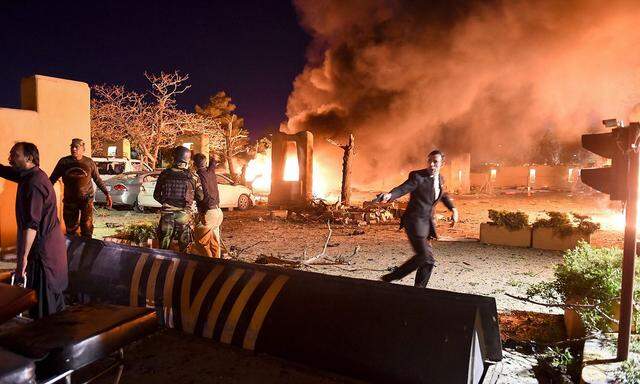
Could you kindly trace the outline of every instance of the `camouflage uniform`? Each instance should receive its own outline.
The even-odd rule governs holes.
[[[161,215],[157,231],[157,235],[161,249],[169,249],[173,239],[178,239],[180,252],[185,252],[192,240],[193,210],[193,201],[202,201],[203,193],[200,181],[196,174],[190,171],[185,163],[178,163],[160,173],[154,192],[154,198],[162,204]]]

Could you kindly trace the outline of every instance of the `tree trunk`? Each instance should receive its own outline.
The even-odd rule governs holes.
[[[354,135],[350,133],[348,144],[340,147],[344,150],[343,160],[342,175],[341,197],[341,201],[343,205],[350,205],[351,191],[351,166],[352,154],[354,146]]]
[[[239,182],[238,176],[233,165],[233,151],[232,144],[233,124],[234,118],[233,116],[228,124],[228,129],[225,135],[225,155],[227,163],[229,170],[230,176],[234,182]]]

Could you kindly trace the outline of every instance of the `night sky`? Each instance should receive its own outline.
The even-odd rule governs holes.
[[[179,70],[190,75],[191,88],[177,100],[183,110],[193,111],[195,104],[205,104],[210,96],[221,90],[226,91],[238,107],[236,112],[245,119],[245,125],[255,138],[279,125],[285,118],[286,102],[296,75],[302,71],[305,61],[305,49],[310,37],[300,28],[293,5],[287,0],[275,1],[58,1],[0,0],[0,107],[18,107],[20,78],[36,74],[60,77],[95,84],[120,84],[131,90],[144,91],[147,82],[142,73]]]

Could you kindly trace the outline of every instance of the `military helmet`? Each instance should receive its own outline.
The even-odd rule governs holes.
[[[188,163],[190,156],[190,150],[187,148],[183,146],[178,146],[174,148],[173,153],[173,158],[175,163]]]

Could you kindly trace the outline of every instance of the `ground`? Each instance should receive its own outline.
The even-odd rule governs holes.
[[[622,247],[622,228],[619,224],[621,215],[616,211],[608,209],[608,202],[600,197],[578,196],[548,192],[533,195],[463,196],[455,198],[462,221],[452,230],[446,221],[440,219],[438,231],[443,241],[435,242],[434,246],[437,263],[429,284],[432,288],[491,296],[496,298],[499,312],[516,309],[546,311],[546,307],[534,306],[508,297],[504,294],[523,295],[528,285],[551,277],[553,266],[561,260],[561,253],[534,249],[495,246],[478,243],[480,223],[487,222],[487,209],[521,210],[529,214],[532,219],[549,211],[563,211],[590,215],[602,224],[602,229],[592,237],[592,245]],[[285,213],[271,220],[268,208],[258,207],[248,211],[226,211],[222,227],[222,236],[226,247],[243,250],[238,259],[253,263],[259,255],[264,254],[291,260],[302,260],[321,253],[328,233],[327,223],[294,223],[284,220]],[[404,232],[398,230],[398,221],[389,223],[362,227],[334,225],[327,250],[327,258],[347,257],[351,265],[318,266],[304,268],[316,272],[368,279],[377,279],[390,268],[397,265],[413,254]],[[110,236],[116,231],[114,227],[133,222],[157,222],[158,214],[140,214],[129,211],[108,211],[100,208],[96,222],[96,237]],[[411,275],[396,283],[411,285],[414,277]],[[350,258],[357,246],[359,251]],[[446,210],[440,212],[444,217]]]
[[[522,210],[534,218],[546,211],[565,211],[591,215],[603,228],[592,237],[592,243],[598,246],[622,246],[622,215],[602,197],[542,192],[529,197],[524,194],[506,194],[495,196],[463,196],[455,198],[462,220],[456,228],[450,229],[446,221],[439,220],[439,232],[443,240],[434,244],[437,264],[429,284],[431,288],[484,295],[495,297],[501,317],[503,340],[529,337],[526,331],[537,327],[534,321],[509,311],[520,310],[555,313],[548,308],[524,303],[504,294],[523,295],[528,285],[551,278],[554,265],[561,261],[561,252],[485,245],[478,242],[479,224],[487,220],[487,209]],[[183,383],[194,382],[255,383],[258,375],[263,382],[327,383],[354,382],[338,376],[298,366],[270,357],[256,355],[198,338],[168,330],[161,332],[130,348],[123,383]],[[227,212],[221,229],[226,247],[241,250],[239,260],[253,262],[261,255],[270,255],[291,260],[302,260],[316,255],[322,251],[328,232],[327,223],[294,223],[284,220],[284,212],[272,219],[268,208],[259,207],[245,212]],[[403,232],[399,231],[397,222],[362,227],[333,225],[326,256],[331,259],[342,256],[349,260],[349,265],[317,266],[304,268],[311,271],[373,280],[411,256],[412,252]],[[533,368],[537,361],[505,343],[505,356],[500,383],[536,383]],[[112,235],[118,226],[135,222],[157,222],[158,213],[139,214],[130,211],[97,209],[96,238]],[[396,283],[411,285],[414,279],[411,275]]]

